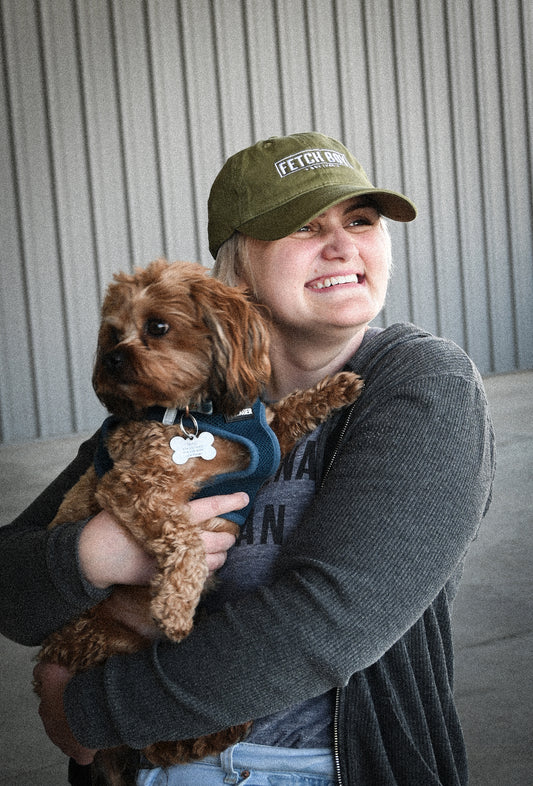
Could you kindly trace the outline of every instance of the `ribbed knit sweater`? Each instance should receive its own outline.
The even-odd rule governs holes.
[[[162,640],[145,652],[111,658],[105,665],[76,676],[65,690],[67,717],[76,737],[88,747],[99,748],[122,744],[140,748],[157,740],[196,736],[271,713],[337,687],[335,752],[342,786],[453,786],[468,783],[464,744],[454,705],[450,610],[465,555],[489,504],[494,470],[493,432],[481,380],[469,358],[454,344],[407,325],[394,325],[362,345],[348,366],[365,379],[365,389],[355,405],[331,419],[322,430],[322,487],[283,552],[284,570],[276,582],[226,606],[197,625],[189,637],[178,645]],[[0,623],[3,634],[25,644],[38,644],[46,634],[105,596],[81,578],[76,561],[76,542],[84,522],[48,533],[45,528],[64,494],[92,459],[93,440],[82,447],[77,459],[14,523],[0,531]]]

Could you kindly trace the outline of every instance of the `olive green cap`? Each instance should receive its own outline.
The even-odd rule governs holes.
[[[351,197],[368,195],[382,215],[397,221],[406,222],[413,220],[417,213],[415,204],[398,192],[374,187],[358,161],[339,141],[318,133],[308,132],[281,137],[277,136],[259,142],[231,156],[226,162],[213,183],[208,202],[208,235],[211,254],[215,257],[220,246],[236,231],[260,240],[275,240],[291,234],[334,205]]]

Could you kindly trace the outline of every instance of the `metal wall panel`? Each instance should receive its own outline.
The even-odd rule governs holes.
[[[419,206],[420,218],[408,227],[392,224],[395,271],[380,325],[406,319],[461,343],[485,374],[533,367],[533,276],[531,119],[533,104],[533,12],[530,0],[0,0],[0,43],[2,63],[0,90],[0,215],[2,246],[0,301],[0,435],[4,442],[95,429],[104,414],[91,389],[90,376],[102,293],[114,271],[144,264],[158,256],[199,260],[208,266],[206,204],[210,183],[226,157],[255,140],[273,134],[315,129],[340,138],[355,152],[375,182],[405,191]]]

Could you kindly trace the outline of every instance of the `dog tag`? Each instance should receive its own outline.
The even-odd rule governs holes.
[[[176,436],[171,439],[170,446],[173,451],[172,460],[175,464],[180,465],[185,464],[190,458],[199,457],[206,460],[212,460],[216,455],[216,450],[213,446],[214,436],[209,432],[205,431],[195,435],[189,435],[185,437]]]

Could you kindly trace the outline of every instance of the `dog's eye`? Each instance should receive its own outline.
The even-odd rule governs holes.
[[[151,336],[158,337],[165,335],[169,330],[169,324],[161,319],[156,318],[148,319],[145,325],[145,332]]]
[[[115,345],[119,344],[121,340],[121,336],[118,330],[113,326],[109,326],[109,335],[110,343],[114,345]]]

